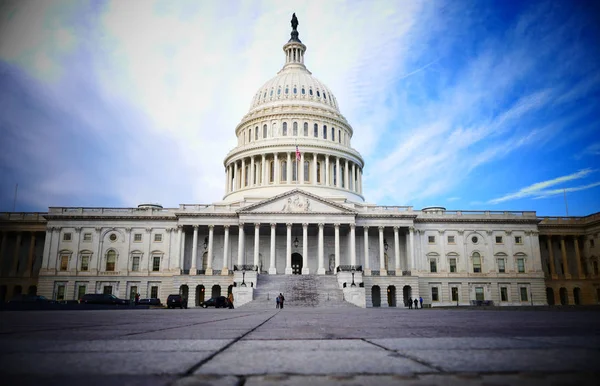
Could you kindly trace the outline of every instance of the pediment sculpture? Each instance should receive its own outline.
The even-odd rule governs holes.
[[[282,209],[282,212],[310,212],[310,200],[307,198],[303,198],[299,195],[288,198]]]

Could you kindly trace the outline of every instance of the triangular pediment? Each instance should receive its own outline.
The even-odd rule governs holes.
[[[295,189],[284,193],[245,207],[238,210],[238,213],[274,213],[284,214],[286,213],[295,214],[306,213],[304,214],[316,213],[339,214],[356,214],[355,210],[346,207],[300,189]]]

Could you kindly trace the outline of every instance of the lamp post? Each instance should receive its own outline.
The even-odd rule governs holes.
[[[245,287],[247,286],[245,282],[245,269],[242,270],[243,276],[243,280],[241,284],[241,287]]]
[[[299,242],[298,238],[297,236],[293,242],[294,247],[297,248],[298,248]]]
[[[353,266],[351,271],[352,275],[352,280],[351,287],[356,287],[356,285],[354,279],[355,271],[355,267]]]
[[[386,239],[384,239],[384,248],[387,253],[389,246],[389,244],[388,244]]]

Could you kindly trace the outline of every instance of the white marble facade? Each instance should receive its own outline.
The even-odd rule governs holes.
[[[141,205],[137,208],[50,208],[47,216],[47,229],[39,280],[39,293],[52,298],[75,299],[82,293],[109,291],[120,297],[129,297],[134,290],[144,297],[158,296],[163,299],[187,285],[189,289],[202,285],[209,292],[216,284],[223,292],[239,278],[234,269],[257,267],[258,275],[325,274],[347,275],[348,269],[361,267],[359,280],[364,283],[364,307],[374,304],[369,294],[373,286],[412,286],[411,296],[422,295],[425,304],[438,305],[467,304],[476,299],[490,300],[497,304],[546,304],[538,237],[537,218],[534,212],[486,212],[446,211],[443,207],[418,210],[404,206],[378,206],[364,202],[362,174],[365,166],[361,154],[350,145],[354,130],[341,113],[334,94],[304,66],[305,47],[294,30],[291,39],[284,45],[285,63],[281,71],[258,90],[247,113],[235,130],[239,143],[224,158],[225,193],[222,201],[208,205],[181,205],[177,208],[163,208],[159,205]],[[197,295],[190,289],[190,298]]]

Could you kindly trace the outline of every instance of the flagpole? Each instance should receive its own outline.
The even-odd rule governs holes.
[[[568,205],[566,193],[566,189],[563,189],[564,194],[564,198],[566,210],[566,214],[567,218],[569,216],[568,209]]]
[[[16,206],[17,197],[18,187],[18,182],[15,187],[14,199],[13,203],[13,207],[12,212],[15,212]]]

